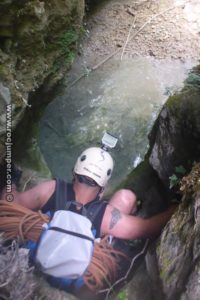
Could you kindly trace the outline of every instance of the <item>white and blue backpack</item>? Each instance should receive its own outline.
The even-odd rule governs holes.
[[[82,206],[82,215],[68,210],[58,210],[53,215],[50,222],[43,225],[43,230],[37,243],[30,241],[28,242],[27,247],[30,251],[30,257],[31,261],[36,267],[40,271],[44,274],[51,285],[69,291],[73,288],[79,288],[84,285],[83,276],[89,265],[92,257],[94,248],[95,232],[92,226],[92,220],[87,217],[87,210]],[[94,218],[101,208],[100,204],[93,215]],[[73,201],[69,201],[69,204],[78,204]]]
[[[35,263],[42,272],[42,273],[56,277],[61,277],[75,279],[83,275],[91,260],[93,252],[94,237],[92,231],[92,222],[86,217],[70,211],[59,210],[55,213],[50,223],[44,225],[44,230],[40,238],[35,255]]]

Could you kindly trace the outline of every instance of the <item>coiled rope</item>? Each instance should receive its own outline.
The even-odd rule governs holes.
[[[5,237],[9,239],[14,239],[18,238],[21,244],[29,240],[36,241],[39,239],[42,229],[42,225],[49,222],[50,218],[46,215],[39,212],[35,212],[16,203],[10,203],[6,201],[0,200],[0,231],[4,232]],[[119,263],[121,256],[126,257],[123,253],[113,248],[108,242],[108,238],[106,237],[99,242],[94,242],[94,250],[92,258],[90,263],[83,277],[85,285],[92,291],[96,291],[104,287],[111,285],[117,276],[117,272],[119,268]]]

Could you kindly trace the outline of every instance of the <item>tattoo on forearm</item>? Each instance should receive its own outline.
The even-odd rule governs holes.
[[[111,220],[109,225],[109,229],[112,229],[122,217],[120,212],[117,208],[113,208],[113,210],[111,212]]]

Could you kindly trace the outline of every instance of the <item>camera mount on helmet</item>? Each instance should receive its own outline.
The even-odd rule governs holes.
[[[102,143],[102,144],[101,148],[106,151],[110,151],[108,150],[111,149],[115,148],[116,145],[118,141],[118,139],[114,136],[109,133],[105,132],[103,136],[101,141]]]

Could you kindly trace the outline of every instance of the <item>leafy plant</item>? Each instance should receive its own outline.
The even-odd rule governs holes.
[[[169,177],[170,186],[168,187],[171,189],[175,186],[179,184],[182,176],[183,175],[186,173],[186,169],[181,165],[176,167],[175,168],[175,173],[177,174],[171,174],[173,175]]]
[[[169,188],[171,189],[179,183],[179,179],[174,173],[173,175],[169,177],[170,184]]]
[[[63,65],[63,61],[66,65],[71,65],[75,57],[75,52],[77,47],[77,43],[80,37],[84,32],[83,28],[74,28],[72,27],[66,31],[55,40],[53,42],[49,43],[48,48],[50,50],[56,51],[60,53],[59,57],[58,57],[54,66],[54,70],[55,72]]]
[[[117,300],[128,300],[127,295],[127,294],[126,290],[121,290],[123,291],[120,291],[117,298],[119,299]]]
[[[184,175],[186,173],[186,169],[181,165],[179,167],[178,165],[175,169],[175,172],[179,174]]]
[[[58,47],[59,46],[62,51],[65,52],[67,48],[73,44],[75,44],[77,41],[79,37],[79,35],[78,31],[72,28],[71,29],[64,33],[56,43]]]

